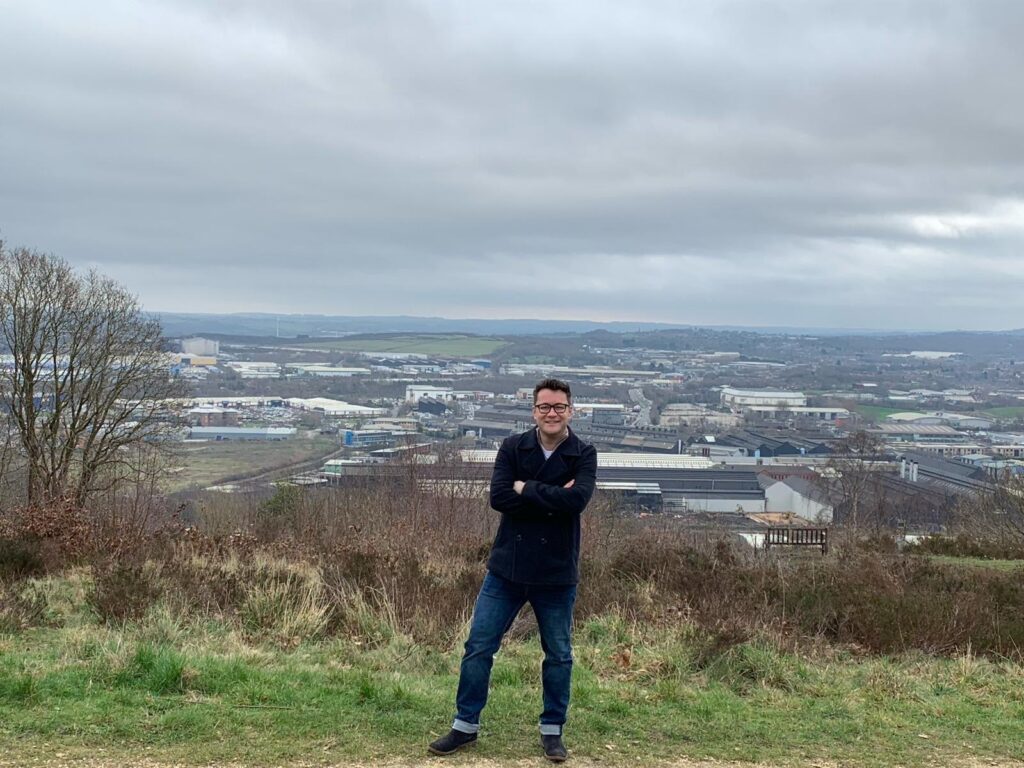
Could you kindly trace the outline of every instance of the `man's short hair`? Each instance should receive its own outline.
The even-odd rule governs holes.
[[[571,390],[569,384],[561,380],[554,378],[548,378],[541,381],[534,387],[533,394],[533,400],[536,405],[538,393],[544,389],[563,392],[566,394],[567,400],[570,404],[572,400]]]

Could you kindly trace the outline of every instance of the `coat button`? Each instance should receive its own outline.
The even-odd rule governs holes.
[[[547,540],[546,538],[542,538],[541,540],[541,544],[547,544]]]
[[[517,541],[521,541],[522,539],[522,535],[517,535],[516,538]]]

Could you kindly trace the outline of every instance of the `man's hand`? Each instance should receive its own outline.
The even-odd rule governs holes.
[[[525,481],[516,480],[513,484],[513,489],[517,494],[522,495],[525,485]],[[576,480],[572,479],[562,486],[565,490],[573,487],[575,481]]]

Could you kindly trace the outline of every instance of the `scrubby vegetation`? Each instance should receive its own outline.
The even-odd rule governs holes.
[[[460,648],[497,519],[481,499],[421,493],[412,472],[406,482],[307,492],[283,486],[270,496],[206,496],[184,506],[156,506],[140,516],[108,504],[102,513],[70,507],[9,511],[0,532],[0,738],[24,745],[25,755],[43,743],[70,749],[121,744],[154,746],[168,759],[182,759],[188,743],[195,761],[240,758],[266,763],[316,750],[334,758],[414,755],[450,718]],[[583,568],[577,611],[577,671],[572,732],[579,752],[631,763],[631,742],[643,743],[651,760],[676,754],[789,761],[807,756],[904,765],[967,753],[1022,758],[1024,587],[1017,571],[973,567],[840,537],[830,556],[770,557],[741,548],[724,534],[699,544],[668,520],[653,525],[617,515],[611,499],[598,499],[585,516]],[[538,698],[537,650],[529,615],[519,618],[495,673],[490,722],[531,723]],[[528,757],[514,732],[490,738],[494,756]],[[60,705],[61,719],[43,714]]]

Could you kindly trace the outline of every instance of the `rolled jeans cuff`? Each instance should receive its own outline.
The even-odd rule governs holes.
[[[562,735],[562,725],[556,724],[540,723],[540,735]]]
[[[464,733],[474,734],[479,732],[480,724],[469,723],[459,719],[455,719],[452,726],[453,730],[455,730]]]

